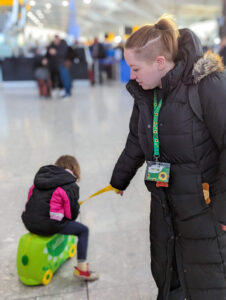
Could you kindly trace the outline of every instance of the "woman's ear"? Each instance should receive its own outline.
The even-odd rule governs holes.
[[[160,71],[164,70],[166,62],[166,60],[164,56],[157,56],[155,60],[155,61],[157,65],[158,70]]]

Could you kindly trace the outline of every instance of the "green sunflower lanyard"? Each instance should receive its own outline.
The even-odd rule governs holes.
[[[155,88],[154,92],[153,113],[153,137],[154,155],[155,161],[147,161],[147,165],[145,177],[145,180],[150,181],[155,181],[157,187],[168,187],[170,168],[170,164],[168,163],[163,162],[159,162],[160,152],[159,150],[160,148],[159,133],[158,126],[159,113],[162,106],[162,99],[161,99],[158,104],[157,99],[157,93]]]
[[[162,98],[159,102],[159,105],[157,102],[157,93],[155,88],[154,93],[154,105],[153,122],[153,135],[154,153],[154,157],[157,163],[159,156],[159,143],[158,126],[158,120],[159,114],[162,104]]]

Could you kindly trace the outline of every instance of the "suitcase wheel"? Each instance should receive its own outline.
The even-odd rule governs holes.
[[[44,274],[42,280],[42,284],[45,285],[49,284],[50,280],[51,281],[53,274],[52,270],[50,269],[48,269]]]
[[[76,245],[75,244],[71,245],[71,246],[69,250],[69,257],[71,258],[75,255],[76,251]]]

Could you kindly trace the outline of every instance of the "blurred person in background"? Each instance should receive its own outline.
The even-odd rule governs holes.
[[[120,42],[115,48],[115,59],[118,61],[122,61],[120,60],[124,59],[124,46],[123,42]]]
[[[121,66],[120,68],[121,63],[124,59],[124,46],[123,42],[120,42],[115,48],[114,54],[115,62],[114,66],[115,68],[116,80],[119,80],[121,76],[120,77],[121,70]]]
[[[47,97],[45,98],[51,97],[52,85],[49,68],[48,64],[48,60],[46,57],[42,57],[39,64],[37,64],[34,75],[37,80],[38,84],[39,92],[40,97]]]
[[[49,60],[49,65],[51,74],[51,78],[53,86],[53,88],[60,88],[60,90],[63,86],[64,90],[62,94],[61,92],[61,98],[67,97],[71,95],[71,81],[69,69],[69,64],[65,63],[65,59],[67,55],[68,51],[68,46],[65,40],[61,39],[58,35],[55,35],[53,42],[48,46],[47,51],[47,57]]]
[[[93,60],[90,51],[89,47],[81,43],[78,42],[80,41],[75,40],[72,46],[72,48],[74,52],[74,60],[75,64],[81,63],[85,63],[87,64],[88,72],[88,77],[91,84],[94,84],[93,67]]]
[[[131,79],[127,85],[128,90],[134,99],[134,104],[129,126],[130,130],[125,147],[115,166],[110,183],[115,188],[119,189],[119,195],[123,194],[139,167],[146,161],[145,183],[151,195],[150,233],[152,273],[158,288],[157,300],[226,300],[226,96],[226,76],[223,70],[223,64],[219,56],[210,52],[203,55],[201,44],[197,36],[189,29],[178,29],[174,20],[168,16],[163,16],[154,24],[143,26],[129,37],[126,42],[124,53],[126,61],[131,70]]]
[[[94,83],[98,83],[102,84],[103,81],[102,76],[103,63],[103,59],[106,58],[106,50],[105,46],[101,43],[99,41],[97,37],[95,37],[93,43],[90,47],[91,54],[93,59],[93,64],[94,80],[93,85]]]
[[[219,54],[223,59],[225,67],[226,65],[226,36],[224,36],[221,41],[219,49]]]

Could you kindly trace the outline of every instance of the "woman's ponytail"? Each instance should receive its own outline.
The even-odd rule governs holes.
[[[164,14],[159,19],[155,24],[155,28],[161,31],[161,35],[162,41],[164,46],[172,56],[172,60],[175,60],[176,57],[178,52],[178,45],[179,31],[175,21],[171,16]]]

